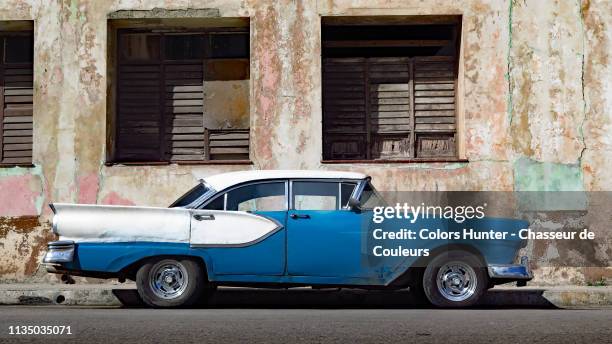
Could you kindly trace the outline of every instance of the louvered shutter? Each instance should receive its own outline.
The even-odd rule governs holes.
[[[365,58],[326,58],[323,64],[323,102],[324,120],[323,124],[324,134],[324,156],[329,159],[366,159],[368,130],[366,120],[366,69]]]
[[[32,163],[33,124],[33,63],[3,63],[0,58],[0,149],[0,162],[3,164],[10,164],[23,165]]]
[[[410,86],[411,75],[409,58],[372,58],[367,60],[369,95],[369,114],[371,126],[371,137],[370,158],[375,159],[402,159],[409,158],[411,153],[411,134],[412,130],[410,110],[411,106],[410,101],[411,97]]]
[[[249,129],[217,129],[215,130],[208,130],[209,144],[209,160],[249,160]]]
[[[183,63],[181,64],[169,64],[165,65],[164,81],[166,94],[165,115],[167,123],[166,127],[167,143],[167,159],[174,161],[206,160],[204,127],[203,126],[203,63]]]
[[[117,145],[116,156],[118,161],[160,161],[162,152],[160,133],[162,129],[162,114],[159,100],[162,96],[162,73],[160,64],[127,64],[119,67],[117,100],[118,98],[116,135]]]
[[[410,58],[404,57],[388,57],[386,58],[324,58],[323,79],[323,98],[324,158],[345,160],[366,159],[398,159],[444,157],[456,157],[455,142],[455,82],[456,76],[454,59],[444,57]]]
[[[456,73],[454,59],[445,57],[432,57],[430,58],[419,58],[414,63],[414,71],[415,75],[414,82],[415,124],[417,156],[421,158],[438,157],[456,157],[456,145],[455,141],[456,125],[455,100],[456,100],[455,87]]]

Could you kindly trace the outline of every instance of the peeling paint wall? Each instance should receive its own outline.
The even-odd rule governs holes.
[[[273,169],[282,168],[351,170],[369,173],[381,190],[612,190],[612,115],[612,2],[605,0],[593,1],[443,0],[420,1],[390,0],[171,0],[60,0],[55,1],[9,0],[0,2],[0,20],[35,20],[34,66],[34,168],[0,168],[0,280],[31,279],[41,255],[44,241],[49,239],[50,202],[166,205],[201,178],[215,173],[245,169]],[[229,125],[251,124],[251,165],[106,166],[108,55],[107,20],[110,12],[157,9],[175,10],[200,10],[224,17],[251,17],[251,62],[250,85],[214,85],[214,89],[236,88],[245,100],[242,115],[231,120]],[[354,164],[322,164],[320,16],[357,15],[459,15],[463,15],[460,78],[460,147],[468,163]],[[553,276],[553,280],[583,283],[599,273],[580,270],[543,272],[539,276]],[[212,93],[206,99],[221,106],[225,98]],[[546,258],[547,250],[537,249],[530,252]]]

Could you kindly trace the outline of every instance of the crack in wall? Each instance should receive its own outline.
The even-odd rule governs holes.
[[[579,21],[581,29],[581,87],[582,105],[583,117],[579,127],[579,131],[580,139],[582,143],[583,147],[580,152],[578,159],[578,164],[581,168],[584,154],[587,148],[584,132],[584,126],[587,119],[587,107],[585,91],[585,56],[586,46],[585,48],[586,40],[586,31],[584,23],[584,14],[581,0],[577,0],[578,11]],[[583,178],[584,180],[584,173]]]
[[[96,198],[95,200],[96,204],[100,204],[100,197],[102,189],[104,186],[104,173],[103,169],[105,165],[104,162],[104,158],[106,153],[104,151],[103,158],[100,162],[98,169],[98,181],[97,179],[98,186],[96,192]]]
[[[509,126],[511,129],[513,120],[513,88],[511,76],[512,62],[511,52],[512,50],[512,30],[513,14],[514,0],[509,0],[508,23],[508,42],[507,65],[507,72],[506,77],[508,84],[508,95],[507,106]]]

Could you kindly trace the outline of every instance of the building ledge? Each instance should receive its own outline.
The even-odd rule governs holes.
[[[22,167],[25,168],[31,168],[35,167],[35,165],[31,163],[0,163],[0,168]]]
[[[467,163],[470,161],[468,159],[448,158],[420,158],[416,159],[391,159],[369,160],[362,159],[360,160],[322,160],[321,163],[324,164],[396,164],[419,163]]]
[[[254,163],[249,160],[209,160],[207,161],[180,161],[164,162],[156,161],[126,162],[106,162],[105,165],[108,166],[153,166],[174,165],[172,164],[181,165],[251,165]]]

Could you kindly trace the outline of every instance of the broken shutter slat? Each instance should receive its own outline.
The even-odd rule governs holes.
[[[211,160],[249,160],[249,129],[219,129],[217,130],[208,130],[209,140],[209,152]]]

